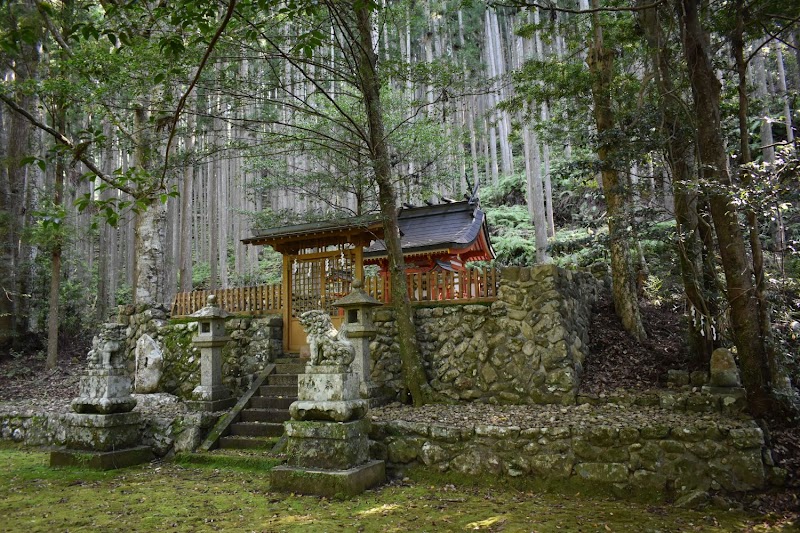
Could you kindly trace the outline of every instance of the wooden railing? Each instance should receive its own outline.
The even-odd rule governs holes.
[[[461,272],[451,272],[447,271],[407,274],[408,293],[412,302],[455,301],[474,301],[496,299],[500,272],[494,267],[482,269],[471,269]],[[171,317],[188,316],[206,305],[207,296],[212,293],[216,295],[218,304],[228,312],[253,315],[276,314],[282,310],[281,284],[255,286],[215,290],[211,291],[204,290],[177,294],[172,307]],[[366,277],[364,284],[365,291],[380,302],[389,303],[391,299],[391,288],[388,276]]]
[[[255,315],[278,314],[282,308],[281,289],[281,284],[263,285],[213,290],[202,290],[180,293],[176,295],[171,312],[172,317],[187,316],[197,311],[206,305],[208,295],[215,294],[217,298],[217,304],[228,312]]]
[[[499,278],[499,271],[494,267],[482,269],[471,269],[459,272],[444,271],[408,274],[406,279],[409,298],[413,302],[484,300],[496,298]],[[387,303],[391,300],[389,278],[367,278],[365,285],[367,292],[380,301]],[[374,290],[370,282],[371,279],[377,279]]]

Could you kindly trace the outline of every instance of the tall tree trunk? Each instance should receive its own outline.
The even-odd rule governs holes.
[[[51,266],[48,305],[48,331],[47,354],[45,366],[48,370],[56,368],[58,355],[59,313],[59,293],[60,289],[62,250],[60,231],[50,251],[51,259]],[[58,210],[63,203],[64,181],[66,171],[63,154],[58,157],[55,167],[53,194],[53,207]],[[63,103],[54,105],[54,125],[58,132],[66,132],[66,110]]]
[[[792,112],[790,104],[790,97],[787,90],[785,67],[782,49],[783,45],[777,42],[776,48],[778,72],[778,86],[781,98],[783,101],[784,121],[786,129],[787,142],[791,145],[794,141],[794,137],[792,117]]]
[[[774,141],[771,122],[769,106],[767,101],[769,96],[769,90],[767,86],[767,76],[765,64],[765,50],[763,49],[756,53],[753,63],[756,79],[756,96],[762,101],[762,107],[760,111],[761,119],[761,127],[760,125],[762,153],[763,161],[769,163],[774,163],[775,157]]]
[[[670,50],[664,39],[656,8],[639,11],[640,22],[652,53],[661,111],[663,118],[661,122],[665,141],[665,159],[671,170],[677,235],[676,244],[684,289],[691,319],[688,328],[690,346],[697,361],[707,367],[714,348],[718,346],[716,329],[712,330],[717,311],[713,300],[706,297],[703,280],[703,252],[698,230],[699,221],[697,213],[696,188],[692,186],[690,160],[692,141],[684,124],[688,117],[681,115],[684,108],[681,101],[676,103],[670,61]],[[648,0],[638,0],[640,6]]]
[[[720,113],[720,97],[721,85],[715,74],[709,49],[709,36],[699,20],[699,5],[702,0],[680,0],[680,18],[683,34],[683,49],[693,93],[697,127],[701,177],[714,185],[709,192],[709,206],[718,238],[722,265],[725,275],[732,330],[742,371],[743,383],[748,393],[748,403],[753,414],[759,418],[775,413],[780,406],[772,394],[771,371],[776,361],[770,360],[761,332],[758,306],[753,279],[753,273],[747,258],[743,235],[739,225],[736,207],[727,191],[732,185],[727,164],[727,154],[721,132]]]
[[[358,38],[358,80],[363,98],[368,127],[368,144],[379,191],[379,202],[384,231],[384,240],[388,256],[393,307],[396,317],[397,330],[404,381],[410,392],[415,406],[423,405],[431,400],[432,392],[428,384],[422,357],[417,344],[412,310],[406,286],[405,267],[400,239],[396,205],[396,196],[392,180],[389,154],[384,132],[380,96],[380,87],[371,33],[370,12],[365,2],[355,2],[354,8]]]
[[[134,257],[134,272],[133,293],[134,303],[151,305],[164,303],[163,270],[165,207],[157,198],[147,197],[139,199],[146,205],[135,216],[133,253]],[[134,157],[134,165],[149,175],[152,171],[152,150],[146,106],[143,101],[133,110],[137,135]]]
[[[29,169],[21,164],[22,159],[30,154],[33,128],[25,117],[15,112],[10,112],[6,118],[7,130],[5,134],[5,156],[0,162],[4,167],[5,178],[0,183],[0,267],[0,347],[6,347],[23,338],[26,327],[26,305],[23,298],[25,282],[21,258],[22,249],[21,238],[25,223],[25,176]],[[20,43],[21,56],[16,63],[12,76],[21,86],[27,80],[36,80],[39,60],[38,47],[34,44]],[[35,109],[35,96],[21,90],[12,96],[22,109]],[[29,9],[33,9],[32,2],[25,2]],[[7,349],[0,352],[7,355]]]
[[[612,294],[616,311],[626,329],[634,338],[641,340],[647,337],[643,326],[638,305],[637,292],[630,250],[630,243],[626,228],[630,223],[626,194],[628,194],[624,176],[616,167],[614,146],[606,139],[615,126],[610,91],[613,78],[613,51],[605,47],[598,13],[593,13],[592,20],[594,35],[587,60],[592,76],[592,94],[594,105],[593,112],[599,138],[597,153],[600,164],[608,216],[612,279]],[[593,0],[593,8],[599,8],[599,0]]]

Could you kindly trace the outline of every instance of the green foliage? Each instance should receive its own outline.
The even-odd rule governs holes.
[[[508,206],[503,205],[496,207],[484,207],[489,225],[492,241],[496,254],[496,262],[505,265],[529,265],[535,263],[534,227],[530,224],[527,208],[521,205]]]
[[[192,270],[192,284],[193,290],[200,290],[209,288],[210,284],[210,264],[205,262],[194,263]]]
[[[496,185],[490,185],[483,187],[480,194],[482,202],[485,206],[518,206],[526,204],[526,184],[524,174],[513,174],[500,177]]]
[[[127,305],[133,303],[133,296],[132,287],[126,283],[122,282],[124,283],[120,283],[116,290],[114,297],[115,303],[117,305]]]

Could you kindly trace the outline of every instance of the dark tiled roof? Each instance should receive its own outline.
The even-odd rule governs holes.
[[[421,207],[402,209],[399,214],[398,219],[401,235],[401,244],[405,254],[421,251],[449,248],[462,248],[471,244],[479,235],[485,219],[484,213],[473,203],[462,201]],[[378,240],[365,249],[365,257],[380,257],[386,254],[384,241]]]
[[[347,219],[339,219],[328,221],[316,222],[266,229],[253,229],[254,236],[242,240],[244,244],[258,243],[265,240],[273,240],[288,237],[299,237],[341,231],[362,229],[367,231],[380,222],[380,218],[376,215],[370,216],[354,217]]]

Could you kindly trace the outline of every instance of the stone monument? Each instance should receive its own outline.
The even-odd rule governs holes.
[[[201,383],[192,392],[194,400],[186,403],[196,411],[205,411],[210,412],[228,409],[235,404],[236,399],[231,397],[230,391],[222,384],[222,349],[230,339],[225,333],[225,319],[229,314],[217,305],[216,296],[212,294],[207,297],[207,305],[189,316],[198,320],[197,334],[192,340],[193,346],[199,348],[201,353]]]
[[[734,414],[743,410],[746,404],[746,391],[741,385],[740,374],[733,354],[727,348],[718,348],[712,352],[709,375],[709,384],[701,388],[703,392],[718,396],[723,412]]]
[[[385,480],[385,462],[369,460],[368,428],[369,421],[364,418],[368,408],[368,402],[360,396],[362,374],[356,372],[353,366],[356,350],[349,338],[347,323],[339,333],[332,326],[330,317],[323,311],[304,312],[300,319],[307,333],[311,356],[304,373],[298,377],[298,400],[289,407],[292,420],[285,423],[287,438],[287,465],[274,468],[271,472],[271,487],[276,490],[325,496],[353,496]],[[367,343],[367,362],[369,356]]]
[[[133,411],[137,400],[131,396],[131,379],[127,371],[125,357],[125,325],[107,322],[103,327],[99,335],[93,339],[93,347],[89,353],[86,373],[80,380],[79,396],[70,404],[74,412],[66,416],[66,447],[52,452],[50,458],[50,466],[85,466],[102,469],[115,469],[148,461],[153,457],[150,447],[138,445],[140,438],[140,414]]]

